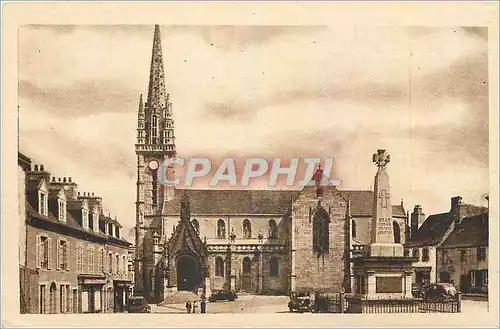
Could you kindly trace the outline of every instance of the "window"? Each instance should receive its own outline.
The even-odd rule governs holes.
[[[66,285],[66,289],[65,292],[66,296],[66,300],[65,304],[66,308],[65,313],[71,313],[72,311],[71,302],[72,304],[72,299],[70,287],[69,285]]]
[[[83,251],[83,247],[82,245],[78,245],[77,248],[77,271],[84,271]]]
[[[111,273],[112,273],[113,269],[113,258],[112,253],[109,253],[108,256],[108,272]]]
[[[127,273],[127,267],[126,256],[122,256],[122,275],[126,275]]]
[[[36,256],[36,267],[44,269],[51,269],[52,257],[52,253],[51,238],[46,237],[37,235]]]
[[[365,294],[365,279],[364,275],[357,275],[356,278],[356,293],[359,294]]]
[[[156,144],[158,135],[158,121],[156,116],[155,115],[152,119],[152,139],[153,139],[152,143],[155,144]]]
[[[410,255],[410,250],[406,248],[404,250],[404,257],[409,257]]]
[[[55,314],[56,312],[57,305],[56,302],[56,298],[57,288],[55,283],[53,283],[50,285],[49,296],[49,306],[50,308],[49,313],[51,314]]]
[[[251,261],[249,257],[244,257],[243,260],[243,273],[250,273],[251,271]]]
[[[483,286],[486,287],[488,286],[488,270],[482,270],[481,273],[482,271],[483,282]]]
[[[39,312],[40,314],[44,314],[47,312],[46,303],[46,286],[44,285],[40,285],[39,288]]]
[[[413,257],[418,259],[420,262],[420,250],[418,248],[414,248],[413,251]]]
[[[401,236],[400,227],[398,223],[394,221],[393,222],[393,227],[394,243],[401,243]]]
[[[447,283],[451,282],[450,281],[450,273],[445,271],[443,272],[441,272],[439,278],[440,276],[440,282]]]
[[[58,240],[57,249],[57,264],[56,268],[59,270],[69,270],[69,242],[68,242],[64,240]]]
[[[270,259],[270,275],[271,277],[275,277],[279,276],[279,272],[278,259],[276,256],[272,256]]]
[[[115,267],[115,272],[113,273],[120,274],[120,259],[118,254],[116,255],[115,256],[116,260]]]
[[[215,262],[215,276],[222,277],[224,277],[224,259],[223,261],[222,257],[216,257]]]
[[[329,251],[329,217],[327,212],[322,208],[318,208],[315,212],[313,218],[313,251],[319,253],[324,253]]]
[[[450,261],[447,260],[449,259],[448,250],[443,250],[442,255],[442,264],[446,264]]]
[[[87,256],[87,269],[89,273],[90,273],[94,272],[95,268],[94,263],[94,250],[92,246],[88,246],[87,251],[88,255]]]
[[[65,201],[63,200],[59,200],[58,204],[59,206],[58,213],[59,211],[59,216],[58,216],[60,221],[66,222],[66,212]]]
[[[356,238],[356,223],[353,219],[351,222],[352,223],[351,226],[351,230],[352,238]]]
[[[225,238],[226,236],[226,231],[225,224],[224,220],[220,219],[219,219],[217,223],[217,238]]]
[[[477,257],[478,261],[486,261],[486,248],[482,247],[478,247],[477,250]]]
[[[469,273],[470,279],[470,286],[472,287],[476,286],[476,271],[472,270],[474,271],[470,271],[470,275]]]
[[[251,237],[251,224],[249,220],[247,219],[246,218],[243,222],[243,237],[246,239],[250,239]]]
[[[425,261],[429,261],[429,249],[428,247],[424,247],[422,250],[422,261],[427,262]]]
[[[89,215],[88,210],[84,209],[82,209],[82,225],[84,229],[88,229],[89,227]]]
[[[461,262],[466,262],[467,258],[467,250],[460,250],[460,258]]]
[[[64,285],[60,285],[59,290],[59,307],[60,313],[65,313],[66,309],[65,300],[66,302],[65,294],[65,290],[66,290]]]
[[[103,272],[105,272],[104,265],[104,263],[105,253],[103,248],[102,247],[100,251],[99,264],[99,270]]]
[[[274,239],[278,238],[278,230],[277,225],[274,219],[271,219],[269,222],[269,238]]]
[[[47,196],[45,193],[41,192],[39,192],[39,210],[40,214],[47,216],[48,214],[47,210],[48,210],[47,200]]]
[[[194,218],[191,222],[194,228],[199,235],[199,222],[195,219]]]

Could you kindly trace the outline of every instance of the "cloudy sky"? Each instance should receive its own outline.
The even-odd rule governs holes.
[[[367,28],[311,27],[161,26],[162,42],[168,90],[171,94],[176,125],[176,142],[179,155],[185,157],[198,155],[216,158],[224,156],[301,157],[310,156],[335,158],[334,178],[342,180],[342,189],[371,189],[375,170],[370,158],[377,148],[387,148],[392,160],[389,166],[393,204],[403,201],[410,211],[415,204],[421,204],[426,214],[448,211],[451,196],[461,195],[465,202],[487,205],[482,198],[488,191],[488,111],[487,30],[479,28]],[[23,26],[19,32],[19,74],[20,148],[38,163],[42,163],[56,176],[72,176],[82,190],[102,195],[107,210],[118,217],[130,229],[135,222],[135,153],[136,123],[139,94],[147,92],[153,26]]]

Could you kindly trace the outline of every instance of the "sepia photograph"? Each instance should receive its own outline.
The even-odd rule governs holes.
[[[464,24],[330,24],[326,22],[286,24],[189,23],[181,24],[151,20],[147,23],[29,23],[16,26],[17,67],[15,104],[10,104],[18,134],[7,137],[17,142],[17,170],[2,173],[17,179],[17,224],[9,235],[14,239],[17,278],[9,277],[9,284],[18,287],[19,315],[42,315],[62,319],[77,314],[96,324],[106,314],[134,314],[136,323],[150,314],[179,315],[184,325],[200,326],[214,315],[272,315],[289,317],[288,326],[297,325],[292,317],[307,316],[306,326],[320,326],[321,315],[428,315],[465,314],[471,319],[499,312],[490,303],[498,281],[497,240],[491,245],[491,222],[498,222],[497,182],[490,178],[498,171],[491,136],[498,129],[491,116],[492,83],[498,86],[491,70],[491,32],[489,26]],[[2,193],[14,193],[15,183]]]

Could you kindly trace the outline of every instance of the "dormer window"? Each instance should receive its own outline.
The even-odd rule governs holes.
[[[115,226],[115,237],[119,239],[120,237],[120,235],[119,226]]]
[[[84,209],[82,209],[82,225],[84,229],[89,229],[89,215],[88,210]]]
[[[45,215],[43,216],[48,216],[48,201],[47,194],[43,192],[40,191],[39,194],[39,210],[40,214]]]
[[[66,202],[63,200],[59,200],[58,203],[58,216],[60,221],[66,222]]]
[[[98,232],[99,230],[99,220],[98,222],[99,216],[97,212],[94,212],[93,215],[93,228],[94,232]]]

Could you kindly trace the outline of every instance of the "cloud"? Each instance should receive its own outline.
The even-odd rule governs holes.
[[[336,161],[334,172],[343,183],[342,188],[367,189],[372,185],[374,172],[370,155],[378,148],[386,148],[391,155],[390,171],[394,204],[404,197],[406,206],[422,204],[427,214],[447,210],[450,196],[461,194],[466,202],[482,202],[480,195],[488,191],[488,121],[487,30],[482,28],[267,27],[195,26],[164,27],[161,32],[167,84],[173,104],[177,151],[180,156],[207,156],[217,161],[224,156],[301,157],[311,156],[334,157]],[[147,90],[153,26],[30,26],[20,29],[19,86],[21,148],[58,175],[72,175],[84,191],[93,191],[103,196],[105,204],[129,228],[134,226],[136,114],[139,94]]]

